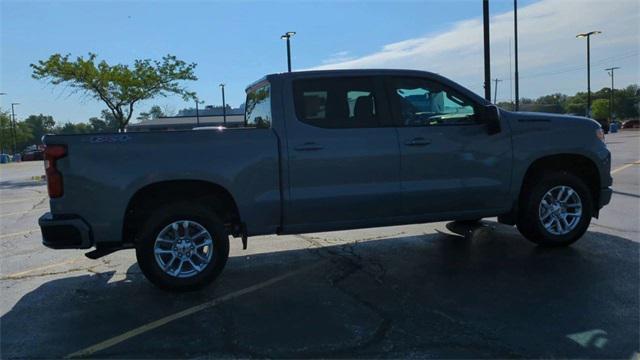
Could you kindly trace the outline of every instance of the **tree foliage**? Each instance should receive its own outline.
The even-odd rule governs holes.
[[[164,56],[161,61],[153,61],[149,59],[136,60],[132,66],[120,64],[110,65],[103,60],[98,63],[96,54],[89,53],[87,59],[81,56],[71,60],[69,55],[53,54],[46,60],[41,60],[36,64],[30,64],[33,70],[32,77],[39,80],[44,80],[54,85],[66,85],[74,91],[86,94],[105,103],[118,125],[119,130],[124,131],[133,114],[135,103],[155,97],[176,94],[181,96],[186,100],[195,99],[195,93],[188,91],[180,82],[188,80],[197,80],[194,71],[196,63],[189,64],[171,55]]]

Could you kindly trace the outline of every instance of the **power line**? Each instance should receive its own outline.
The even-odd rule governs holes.
[[[519,78],[533,78],[558,75],[565,73],[579,71],[585,69],[587,65],[581,65],[577,66],[573,66],[569,68],[565,68],[564,70],[560,70],[522,76]],[[602,65],[607,63],[613,60],[620,60],[633,57],[637,57],[640,52],[636,51],[635,52],[612,56],[595,61],[592,65]]]

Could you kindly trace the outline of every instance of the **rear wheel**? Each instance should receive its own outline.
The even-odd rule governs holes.
[[[214,212],[200,205],[189,203],[177,203],[163,206],[154,211],[142,226],[136,238],[136,256],[140,267],[145,276],[158,287],[173,291],[185,291],[198,289],[212,282],[221,272],[225,265],[228,258],[229,244],[228,236],[222,223]]]
[[[584,181],[572,174],[564,172],[553,172],[544,175],[534,184],[527,186],[521,204],[521,209],[517,223],[518,230],[529,240],[540,245],[553,247],[570,245],[579,239],[586,231],[591,221],[593,205],[591,193]]]

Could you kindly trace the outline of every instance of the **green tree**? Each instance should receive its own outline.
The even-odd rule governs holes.
[[[592,102],[591,110],[592,108],[592,117],[597,120],[606,120],[609,116],[609,100],[603,99],[597,99]]]
[[[136,60],[132,67],[122,64],[110,65],[105,61],[96,62],[96,54],[90,53],[86,59],[80,56],[74,60],[70,60],[70,55],[53,54],[46,60],[41,60],[36,64],[30,64],[33,70],[32,77],[39,80],[46,80],[55,85],[63,84],[76,91],[93,97],[105,103],[117,122],[119,131],[124,131],[133,114],[135,103],[155,97],[176,94],[180,95],[186,100],[195,99],[195,93],[187,91],[181,84],[183,80],[198,80],[194,73],[195,63],[188,64],[172,55],[163,56],[162,61],[153,61],[149,59]]]
[[[14,129],[12,125],[10,113],[7,111],[0,110],[0,150],[4,153],[13,153],[14,143]],[[33,135],[29,126],[24,122],[16,122],[15,127],[15,148],[16,152],[20,152],[27,145],[34,144]]]
[[[39,143],[43,135],[47,134],[52,133],[55,126],[55,122],[52,116],[40,114],[38,115],[31,115],[23,121],[30,127],[30,128],[35,141]]]
[[[157,105],[155,105],[151,107],[151,108],[148,112],[144,112],[140,113],[140,116],[136,119],[141,120],[150,120],[155,119],[166,116],[161,107]]]

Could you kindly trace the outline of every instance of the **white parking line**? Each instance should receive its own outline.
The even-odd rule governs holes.
[[[52,268],[64,265],[72,264],[83,260],[83,258],[74,258],[76,259],[71,259],[64,261],[43,266],[30,269],[22,271],[9,274],[5,276],[0,277],[0,280],[9,280],[19,278],[25,275],[35,272]]]
[[[20,215],[35,212],[45,210],[49,209],[47,208],[49,207],[44,207],[42,208],[38,208],[31,210],[19,212],[10,213],[0,214],[0,218],[5,217],[17,215]]]
[[[28,230],[14,233],[4,234],[0,235],[0,239],[5,238],[16,236],[23,235],[35,232],[40,230],[40,228],[35,228]]]
[[[174,321],[218,305],[246,294],[260,290],[298,274],[316,267],[326,261],[320,261],[312,265],[280,275],[255,285],[236,291],[196,306],[191,307],[181,311],[146,324],[81,350],[68,355],[64,358],[72,358],[89,356],[97,352],[111,347],[124,341],[152,330]]]
[[[31,197],[29,198],[22,198],[5,201],[0,202],[0,205],[6,204],[10,204],[15,203],[24,202],[32,200],[43,200],[47,198],[43,197]]]
[[[623,166],[617,168],[611,171],[611,174],[614,174],[628,168],[633,166],[636,165],[640,165],[640,160],[637,161],[633,163],[630,163]]]

